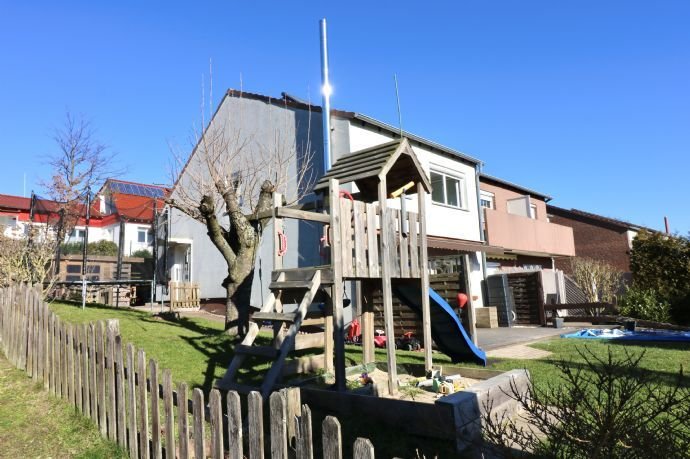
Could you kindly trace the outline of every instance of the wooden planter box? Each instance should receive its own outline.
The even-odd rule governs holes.
[[[497,309],[494,307],[482,307],[475,309],[476,323],[476,327],[481,328],[498,328],[498,322]]]

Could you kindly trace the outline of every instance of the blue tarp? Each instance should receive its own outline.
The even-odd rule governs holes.
[[[561,335],[562,338],[595,339],[605,339],[631,341],[655,341],[678,342],[690,342],[690,332],[663,330],[649,330],[631,331],[616,329],[585,329],[575,332]]]

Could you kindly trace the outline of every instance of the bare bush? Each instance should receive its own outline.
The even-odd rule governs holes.
[[[594,303],[599,302],[613,303],[622,281],[622,273],[612,266],[602,261],[595,260],[590,258],[574,258],[571,263],[572,267],[573,278],[585,295],[588,302]],[[598,315],[598,311],[587,311],[593,315]]]
[[[26,283],[32,285],[41,284],[45,296],[52,286],[52,276],[56,243],[55,236],[45,227],[30,227],[28,237],[18,238],[7,237],[0,230],[0,286],[5,287],[14,283]]]
[[[559,362],[560,378],[541,389],[532,383],[525,394],[514,387],[509,395],[519,403],[523,411],[519,418],[492,414],[490,405],[483,417],[485,442],[497,457],[513,457],[531,454],[548,457],[589,458],[609,458],[684,457],[690,449],[690,389],[681,369],[677,374],[662,379],[654,372],[640,367],[645,352],[636,354],[624,349],[624,356],[617,357],[609,347],[606,355],[597,355],[587,347],[577,350],[583,362]]]

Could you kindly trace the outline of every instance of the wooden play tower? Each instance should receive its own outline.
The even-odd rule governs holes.
[[[382,295],[387,348],[388,391],[397,393],[397,378],[392,299],[394,283],[417,284],[421,292],[427,292],[429,287],[425,209],[427,193],[431,190],[430,183],[407,139],[403,138],[343,156],[333,166],[315,185],[314,191],[322,196],[325,212],[308,211],[303,208],[281,207],[279,197],[274,200],[273,229],[276,248],[270,293],[259,311],[253,314],[245,339],[234,348],[235,355],[225,375],[217,384],[221,388],[246,392],[257,388],[238,383],[238,376],[249,355],[272,361],[259,390],[266,397],[278,381],[287,356],[293,350],[306,348],[298,343],[308,338],[299,330],[315,323],[322,324],[323,331],[314,344],[323,349],[323,368],[334,372],[337,390],[345,390],[345,328],[343,313],[346,282],[354,282],[361,316],[363,361],[374,362],[374,314],[371,299],[373,291],[380,290]],[[325,224],[326,238],[330,245],[330,263],[319,266],[298,268],[283,268],[280,253],[282,221],[286,217]],[[429,296],[422,293],[423,348],[426,369],[432,366]],[[259,346],[255,343],[261,323],[273,323],[274,339],[271,346]],[[282,307],[288,304],[297,304],[296,309],[288,314]],[[354,182],[351,193],[343,191],[340,186]],[[416,212],[407,210],[407,206],[416,208]],[[409,198],[416,192],[416,199]]]

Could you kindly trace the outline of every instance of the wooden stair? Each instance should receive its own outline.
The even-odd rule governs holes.
[[[223,378],[216,383],[217,387],[223,390],[234,390],[243,393],[258,389],[264,398],[268,396],[279,378],[283,365],[288,354],[295,346],[295,339],[311,305],[314,301],[321,286],[321,270],[313,269],[308,272],[309,279],[295,279],[287,280],[286,275],[282,272],[275,273],[275,279],[270,286],[271,292],[258,312],[254,313],[249,323],[248,331],[241,344],[235,346],[233,358]],[[272,360],[272,364],[264,377],[260,387],[255,387],[236,382],[237,373],[242,366],[247,356],[255,356]],[[276,331],[284,326],[288,326],[287,332],[276,341],[276,347],[254,345],[262,322],[272,322]],[[295,312],[288,313],[281,312],[282,307],[279,300],[284,292],[288,292],[292,295],[302,298]],[[304,271],[299,275],[305,278]]]

